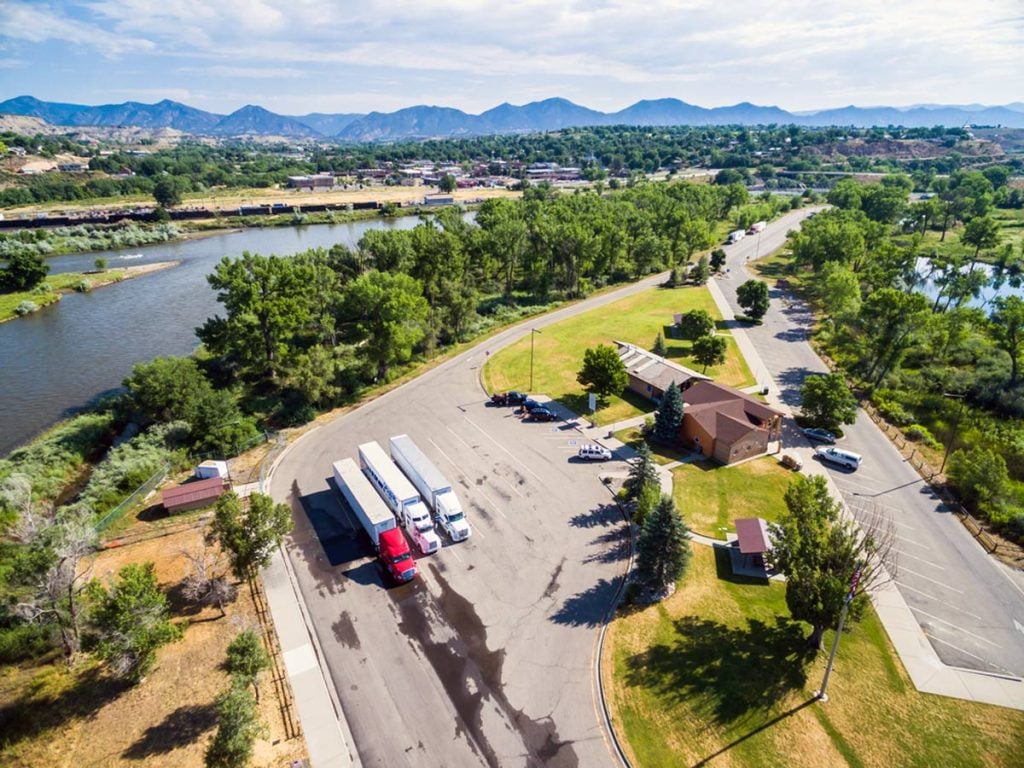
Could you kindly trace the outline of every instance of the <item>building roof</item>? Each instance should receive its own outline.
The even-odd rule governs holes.
[[[761,554],[770,551],[772,547],[766,521],[760,518],[735,519],[735,525],[741,554]]]
[[[162,491],[162,505],[169,510],[199,502],[214,501],[225,491],[228,485],[225,479],[218,477],[191,482],[172,488]]]
[[[688,410],[694,406],[710,404],[734,402],[740,404],[744,414],[756,422],[767,422],[783,415],[781,412],[766,405],[745,393],[727,386],[706,380],[696,382],[683,393],[683,401],[688,406]],[[738,416],[742,415],[731,410],[732,415]]]
[[[628,374],[664,392],[673,381],[681,388],[691,380],[707,380],[706,376],[631,344],[616,341],[619,355],[625,366]]]

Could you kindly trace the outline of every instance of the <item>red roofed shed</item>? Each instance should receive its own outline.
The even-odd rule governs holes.
[[[162,491],[162,503],[166,510],[171,514],[207,506],[216,501],[230,486],[224,478],[216,477],[188,483]]]
[[[771,543],[768,532],[766,521],[761,518],[750,518],[746,519],[736,519],[735,524],[741,554],[747,555],[752,554],[763,554],[771,549]]]

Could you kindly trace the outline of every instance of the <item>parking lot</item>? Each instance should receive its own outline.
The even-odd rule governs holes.
[[[612,764],[593,688],[593,666],[597,631],[614,597],[629,554],[628,532],[599,475],[615,466],[576,459],[581,434],[561,420],[551,423],[523,422],[511,408],[487,406],[475,374],[486,353],[455,361],[305,436],[287,453],[275,471],[271,489],[275,497],[290,500],[295,514],[294,544],[288,550],[361,760],[366,765],[513,765],[596,766]],[[344,510],[330,476],[332,461],[355,454],[358,444],[374,439],[385,446],[389,436],[407,432],[453,483],[474,530],[468,542],[446,544],[438,554],[417,557],[420,577],[408,585],[391,587],[354,518]]]

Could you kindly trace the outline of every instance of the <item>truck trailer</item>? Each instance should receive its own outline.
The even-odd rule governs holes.
[[[419,448],[407,434],[390,437],[389,444],[391,456],[434,511],[436,521],[447,533],[453,541],[462,541],[470,537],[471,529],[451,484],[440,471]]]
[[[377,442],[373,441],[359,446],[358,451],[363,472],[408,533],[423,554],[431,554],[440,549],[441,541],[434,528],[429,509],[423,502],[416,490]]]
[[[397,526],[394,516],[352,459],[348,458],[332,463],[336,485],[352,511],[368,535],[392,579],[398,582],[408,582],[416,576],[417,570],[406,540]]]
[[[733,244],[738,242],[744,238],[747,232],[743,229],[738,229],[729,233],[726,244]]]

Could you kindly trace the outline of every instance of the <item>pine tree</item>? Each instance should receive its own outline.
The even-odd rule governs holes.
[[[663,357],[665,357],[667,353],[667,349],[663,335],[659,332],[655,340],[651,351],[656,355]]]
[[[658,503],[661,497],[661,487],[659,482],[655,481],[649,481],[643,485],[633,508],[632,519],[635,524],[642,527],[651,512]]]
[[[677,581],[684,573],[691,556],[689,540],[689,531],[676,509],[671,496],[663,495],[645,520],[637,544],[636,568],[639,579],[652,589],[660,591]]]
[[[647,443],[643,441],[637,449],[637,457],[633,462],[624,485],[627,500],[635,499],[639,497],[645,486],[652,484],[660,485],[651,451]]]
[[[673,381],[666,390],[655,414],[655,427],[654,432],[657,439],[663,442],[670,443],[677,441],[683,418],[683,403],[679,387]]]
[[[255,739],[265,731],[259,719],[256,701],[242,681],[233,680],[231,688],[217,699],[218,730],[205,755],[205,763],[208,768],[242,768],[248,764],[252,756]]]

